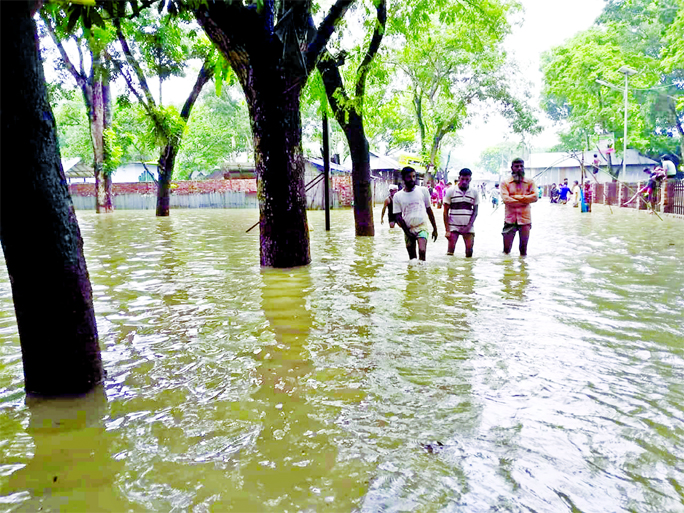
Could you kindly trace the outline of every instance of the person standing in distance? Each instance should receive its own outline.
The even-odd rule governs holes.
[[[419,259],[425,262],[428,234],[428,218],[433,228],[432,237],[433,241],[437,240],[438,232],[430,201],[430,194],[427,188],[417,185],[416,170],[408,166],[402,169],[402,178],[405,184],[404,189],[396,193],[393,198],[393,209],[396,216],[396,222],[404,230],[407,251],[411,260],[416,258],[416,242],[418,246]]]
[[[512,161],[511,170],[511,176],[502,181],[501,187],[502,200],[505,206],[505,219],[502,233],[503,237],[503,250],[506,255],[510,253],[516,233],[519,233],[519,248],[521,256],[526,256],[527,248],[531,227],[531,204],[538,200],[536,188],[533,180],[524,177],[524,162],[522,158],[517,158]]]
[[[395,227],[396,217],[393,211],[393,198],[398,190],[398,186],[394,184],[389,186],[389,195],[386,199],[381,213],[381,224],[384,224],[384,217],[386,209],[388,213],[388,220],[390,229]]]
[[[479,197],[478,191],[474,188],[469,187],[472,177],[471,169],[464,168],[459,171],[459,179],[456,186],[450,187],[446,192],[444,200],[444,211],[443,215],[448,245],[447,255],[453,255],[459,235],[462,235],[465,245],[465,258],[471,258],[473,254],[474,236],[475,237],[473,225],[478,213]]]

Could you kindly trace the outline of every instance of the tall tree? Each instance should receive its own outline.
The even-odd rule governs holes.
[[[1,57],[4,82],[0,108],[4,150],[1,157],[2,193],[0,224],[2,246],[10,279],[22,351],[26,391],[30,394],[53,396],[86,393],[103,380],[103,373],[90,283],[83,251],[82,239],[62,168],[57,144],[55,121],[48,101],[44,74],[36,43],[37,33],[30,6],[36,2],[4,2],[0,5]]]
[[[586,137],[576,138],[576,134],[596,134],[615,133],[617,147],[622,147],[624,127],[623,75],[617,70],[625,64],[639,72],[629,79],[628,145],[656,158],[663,154],[681,153],[684,113],[682,102],[684,73],[681,66],[676,65],[678,42],[682,33],[672,32],[682,14],[682,0],[610,0],[594,26],[544,55],[542,61],[544,77],[543,105],[551,118],[568,124],[568,135],[562,139],[567,143],[586,141]],[[617,90],[598,84],[596,80],[613,83]]]
[[[124,23],[121,16],[115,16],[113,22],[124,59],[125,65],[117,61],[118,69],[125,79],[128,89],[137,99],[148,115],[151,126],[150,133],[155,143],[161,148],[158,166],[157,201],[156,216],[168,216],[170,203],[170,185],[175,163],[187,122],[193,107],[203,87],[214,76],[215,66],[215,57],[210,45],[199,42],[195,47],[195,53],[183,57],[201,57],[203,62],[192,89],[179,114],[174,106],[164,107],[154,99],[149,86],[143,63],[147,63],[149,68],[155,72],[161,72],[162,67],[158,57],[162,51],[157,49],[153,43],[170,42],[170,48],[174,49],[177,45],[169,34],[177,34],[181,29],[162,28],[158,26],[184,22],[186,20],[172,17],[157,19],[151,16],[139,16],[134,23]],[[180,73],[179,68],[183,67],[183,63],[175,62],[175,69],[166,58],[163,65],[166,73]],[[158,36],[150,40],[143,28],[154,25],[153,34],[165,34],[169,37]],[[132,43],[142,34],[142,44],[135,47]],[[176,58],[180,59],[182,54],[178,54]],[[160,76],[160,82],[164,79]]]
[[[260,212],[260,258],[262,267],[289,267],[305,265],[311,262],[306,207],[300,102],[301,92],[320,55],[339,21],[354,0],[336,0],[317,29],[313,24],[311,0],[260,0],[254,4],[236,0],[231,2],[208,2],[197,5],[193,13],[207,34],[230,64],[246,96],[251,122],[255,148],[255,162],[258,181]]]
[[[519,99],[513,92],[514,67],[507,62],[502,40],[510,29],[506,16],[518,6],[514,3],[494,1],[481,2],[471,1],[426,16],[424,30],[418,31],[412,26],[396,25],[406,44],[395,53],[394,61],[409,81],[416,122],[420,139],[421,153],[428,170],[437,167],[439,151],[444,138],[464,127],[474,106],[479,103],[493,104],[510,123],[513,132],[523,135],[539,131],[536,119],[527,103],[527,98]]]
[[[321,74],[328,100],[336,120],[344,132],[349,146],[352,163],[352,179],[354,195],[354,211],[356,236],[373,236],[374,232],[369,147],[364,128],[363,118],[366,81],[374,59],[379,49],[385,30],[387,17],[386,0],[375,0],[375,21],[372,25],[372,33],[368,47],[356,71],[356,76],[352,92],[346,92],[339,68],[346,62],[343,56],[334,57],[326,51],[318,63],[318,69]]]
[[[111,137],[111,98],[110,87],[111,71],[108,60],[107,47],[112,40],[112,33],[94,10],[77,4],[68,4],[65,8],[56,3],[49,2],[41,9],[41,17],[51,38],[58,50],[63,64],[75,81],[81,91],[88,118],[92,146],[94,175],[96,184],[96,212],[101,213],[109,213],[113,211],[111,175],[118,165],[108,141]],[[65,49],[66,41],[72,42],[78,53],[78,61],[76,66]],[[92,16],[96,16],[100,26],[92,24]],[[77,23],[82,24],[77,34],[74,29]]]

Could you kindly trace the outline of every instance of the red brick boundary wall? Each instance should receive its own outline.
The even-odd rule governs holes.
[[[243,179],[223,180],[219,180],[187,181],[173,181],[172,184],[171,194],[182,195],[223,192],[228,192],[233,191],[237,192],[256,193],[256,179]],[[153,182],[134,182],[132,183],[116,183],[112,184],[112,192],[114,196],[126,194],[157,195],[157,185]],[[89,183],[69,184],[69,191],[72,196],[95,197],[95,184]]]
[[[171,190],[171,196],[185,196],[217,193],[240,192],[256,194],[257,190],[256,178],[243,178],[241,179],[227,179],[192,181],[172,181]],[[153,182],[135,182],[131,183],[112,183],[112,192],[113,196],[156,196],[158,186]],[[343,207],[353,206],[353,191],[351,175],[332,175],[331,180],[331,189],[337,196],[337,207]],[[95,185],[91,183],[77,183],[69,185],[69,191],[72,196],[79,197],[96,197]]]

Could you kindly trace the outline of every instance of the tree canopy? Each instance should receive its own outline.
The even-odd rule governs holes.
[[[561,148],[566,150],[583,148],[594,135],[615,134],[617,148],[621,147],[624,130],[624,75],[618,70],[625,65],[637,70],[637,74],[629,78],[628,109],[628,145],[654,158],[667,154],[681,154],[684,114],[684,73],[681,31],[684,14],[684,3],[680,0],[609,0],[593,27],[580,33],[563,45],[554,48],[543,56],[542,65],[545,80],[542,104],[551,119],[568,124],[562,138]],[[614,87],[604,86],[596,80],[610,84]]]

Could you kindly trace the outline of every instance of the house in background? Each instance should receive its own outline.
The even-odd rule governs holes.
[[[87,165],[83,163],[81,158],[76,157],[74,158],[62,158],[61,161],[64,172],[67,179],[67,184],[76,183],[95,183],[93,167],[91,165]]]
[[[583,157],[585,170],[595,177],[599,183],[613,182],[613,178],[608,172],[608,162],[600,153],[586,150],[583,154],[579,152],[576,157],[569,152],[531,153],[525,162],[526,177],[534,178],[536,185],[549,185],[553,183],[560,184],[566,177],[571,184],[576,180],[581,182],[581,172],[580,161]],[[628,149],[627,154],[625,175],[622,171],[622,160],[612,155],[612,165],[614,171],[619,170],[618,181],[630,183],[642,182],[649,177],[642,171],[647,167],[652,169],[661,164],[640,154],[637,150]],[[599,173],[593,174],[593,164],[595,152],[599,161]]]
[[[112,183],[118,183],[152,182],[156,182],[157,172],[157,163],[147,163],[136,162],[123,165],[117,168],[112,175]]]
[[[137,182],[156,181],[157,163],[145,164],[139,162],[126,164],[116,169],[112,175],[112,183],[133,183]],[[67,184],[78,183],[95,183],[94,173],[92,164],[85,164],[80,158],[76,158],[62,159],[62,164],[67,180]]]

